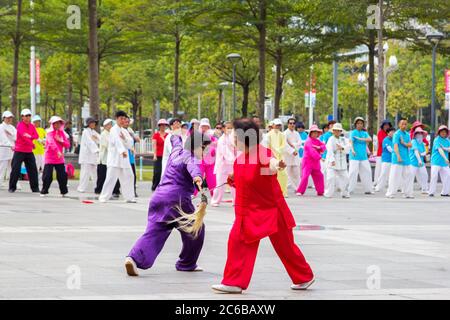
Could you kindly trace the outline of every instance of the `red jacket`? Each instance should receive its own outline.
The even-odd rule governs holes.
[[[248,154],[242,153],[236,160],[234,164],[234,183],[236,190],[235,210],[236,218],[235,225],[239,226],[242,239],[246,242],[253,242],[259,240],[277,232],[278,228],[278,219],[284,219],[284,220],[289,229],[296,226],[294,218],[285,200],[278,181],[276,174],[270,174],[269,167],[269,162],[272,155],[270,150],[260,145],[252,148]]]
[[[387,133],[382,129],[380,129],[377,134],[378,141],[377,154],[378,157],[381,157],[382,154],[383,144],[382,144],[384,139],[387,137]]]

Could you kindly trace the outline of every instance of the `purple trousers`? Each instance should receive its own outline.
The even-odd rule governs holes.
[[[143,269],[147,269],[151,268],[162,249],[173,228],[178,226],[175,224],[168,224],[165,222],[160,222],[149,220],[145,233],[140,237],[128,255],[130,257],[135,261],[138,268]],[[179,259],[176,263],[176,269],[180,271],[189,271],[194,270],[197,266],[197,261],[203,246],[205,231],[205,225],[199,233],[198,237],[194,239],[191,235],[180,230],[181,238],[183,244]]]

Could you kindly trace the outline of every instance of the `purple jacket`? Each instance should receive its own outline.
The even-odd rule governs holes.
[[[191,196],[194,192],[195,188],[193,181],[194,177],[202,177],[200,166],[201,161],[193,156],[190,151],[184,150],[181,137],[173,134],[171,141],[173,149],[169,157],[163,178],[153,195],[150,202],[149,209],[149,220],[153,220],[159,222],[166,222],[176,218],[180,215],[174,207],[180,205],[184,212],[190,213],[196,211],[191,200]]]

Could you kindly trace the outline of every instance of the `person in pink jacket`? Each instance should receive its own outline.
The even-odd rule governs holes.
[[[233,124],[228,120],[225,124],[225,132],[219,139],[217,143],[216,154],[216,160],[214,169],[214,173],[216,176],[216,183],[218,187],[214,190],[213,195],[211,202],[212,206],[218,206],[222,200],[224,192],[226,186],[224,185],[227,181],[229,175],[233,173],[233,165],[236,158],[236,149],[234,143]],[[235,195],[234,188],[231,188],[232,197],[234,202]]]
[[[68,193],[67,180],[67,174],[65,169],[64,148],[70,148],[70,143],[64,131],[64,122],[59,116],[54,116],[49,120],[50,128],[47,135],[45,146],[45,163],[43,173],[43,185],[41,191],[41,196],[46,196],[53,179],[53,169],[55,169],[61,195],[64,196]]]
[[[324,193],[324,177],[321,171],[321,167],[320,162],[322,153],[326,150],[326,145],[321,141],[318,138],[322,132],[316,125],[312,125],[309,131],[309,136],[305,143],[304,150],[304,155],[302,165],[302,178],[299,186],[297,190],[297,195],[302,195],[305,193],[308,183],[309,176],[313,176],[312,177],[318,196],[322,196]]]
[[[208,147],[208,149],[201,162],[200,168],[207,185],[210,191],[211,197],[216,186],[216,176],[214,172],[215,162],[216,156],[217,138],[212,133],[210,123],[208,118],[201,119],[199,128],[200,132],[206,135],[211,139],[211,143]]]

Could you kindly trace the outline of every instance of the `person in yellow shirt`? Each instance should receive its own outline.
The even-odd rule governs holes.
[[[39,115],[35,115],[32,119],[32,121],[36,129],[39,136],[39,139],[35,140],[34,141],[35,148],[34,148],[33,152],[36,159],[36,164],[38,171],[39,175],[41,175],[43,171],[44,167],[44,160],[45,148],[46,130],[43,128],[41,126],[42,119]]]
[[[282,131],[281,132],[282,126],[282,121],[278,118],[273,120],[273,128],[267,135],[267,144],[268,148],[272,151],[275,158],[280,161],[284,161],[283,153],[284,153],[286,146],[286,138]],[[284,197],[288,197],[288,178],[287,174],[285,170],[278,170],[277,177],[278,180],[283,193]]]

